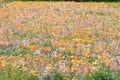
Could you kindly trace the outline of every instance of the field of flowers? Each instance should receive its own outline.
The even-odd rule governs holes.
[[[0,80],[120,80],[120,3],[94,3],[90,2],[88,3],[80,2],[82,3],[70,2],[26,2],[16,1],[18,2],[6,3],[7,4],[1,3],[0,6]]]

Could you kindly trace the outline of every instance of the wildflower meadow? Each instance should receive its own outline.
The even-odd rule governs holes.
[[[61,2],[31,1],[16,1],[3,3],[1,0],[0,5],[0,80],[120,80],[120,2],[72,2],[74,1],[69,2],[59,1]]]

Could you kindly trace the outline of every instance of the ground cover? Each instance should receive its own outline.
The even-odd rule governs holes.
[[[26,2],[16,1],[18,2],[5,3],[7,4],[1,3],[0,8],[0,80],[120,80],[120,13],[120,3],[107,3],[103,2],[99,3],[95,2],[82,2],[78,3],[74,2]]]

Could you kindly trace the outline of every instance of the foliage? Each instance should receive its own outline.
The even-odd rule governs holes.
[[[63,75],[62,74],[58,72],[54,72],[54,75],[48,75],[43,79],[46,80],[63,80]]]
[[[110,67],[103,67],[105,68],[101,68],[93,74],[90,74],[85,77],[84,76],[84,80],[119,80],[120,79],[119,75],[119,71],[113,71],[115,70],[108,68]]]

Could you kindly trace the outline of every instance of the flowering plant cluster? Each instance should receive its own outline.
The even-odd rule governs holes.
[[[90,2],[88,3],[80,2],[82,3],[70,2],[27,2],[15,1],[17,2],[7,3],[0,7],[0,79],[5,80],[63,80],[119,80],[120,78],[120,39],[120,3],[94,3]]]

